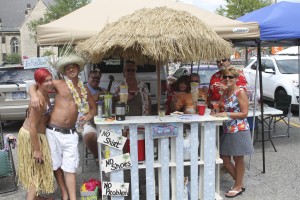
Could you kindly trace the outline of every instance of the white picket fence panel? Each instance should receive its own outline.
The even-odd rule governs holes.
[[[136,200],[145,199],[150,200],[154,200],[158,199],[163,200],[169,199],[176,200],[185,200],[184,185],[184,177],[189,175],[190,187],[190,200],[199,199],[207,200],[222,199],[219,194],[219,165],[223,161],[219,158],[218,151],[218,133],[219,127],[224,119],[213,117],[206,113],[206,116],[194,116],[190,119],[179,119],[175,117],[141,116],[143,117],[126,117],[126,121],[103,122],[95,117],[98,132],[102,129],[107,129],[114,130],[118,135],[122,135],[122,130],[126,125],[130,130],[130,154],[132,165],[130,169],[131,176],[130,179],[130,186],[129,199]],[[157,139],[158,157],[156,161],[154,158],[154,141],[151,136],[151,126],[163,123],[175,123],[178,129],[178,137],[161,138]],[[138,142],[137,131],[137,127],[141,125],[145,127],[145,154],[146,160],[138,162],[138,150],[137,146]],[[184,160],[184,143],[183,128],[185,124],[190,124],[191,133],[190,152],[190,160]],[[110,172],[109,178],[111,182],[124,182],[124,170]],[[139,182],[141,178],[139,175],[139,169],[145,169],[146,172],[146,194],[144,198],[141,194],[145,191],[141,191]],[[110,148],[111,157],[123,154],[122,151]],[[128,199],[128,197],[118,196],[111,196],[112,200]],[[184,170],[190,167],[190,174],[184,174]],[[98,143],[99,153],[104,146]],[[100,178],[104,177],[100,165]],[[107,195],[102,197],[107,200]]]

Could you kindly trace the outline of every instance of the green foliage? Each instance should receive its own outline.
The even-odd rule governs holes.
[[[84,6],[91,2],[91,0],[54,0],[54,3],[51,5],[49,5],[48,9],[44,15],[43,18],[41,18],[37,20],[32,20],[28,25],[29,30],[31,33],[31,37],[35,39],[36,39],[36,27],[40,25],[45,24],[60,18]]]
[[[42,56],[44,57],[45,56],[51,56],[56,54],[52,51],[50,50],[48,50],[44,52]]]
[[[273,2],[270,0],[226,0],[227,3],[228,4],[223,7],[223,5],[216,9],[215,13],[216,13],[220,15],[228,17],[228,18],[235,19],[253,11],[266,6],[270,5]]]
[[[16,53],[11,53],[13,54],[7,54],[5,60],[6,63],[14,64],[17,63],[21,63],[21,57],[20,55]]]

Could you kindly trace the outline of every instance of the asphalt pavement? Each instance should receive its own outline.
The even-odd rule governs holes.
[[[290,137],[273,138],[273,141],[278,152],[275,152],[270,142],[271,141],[265,141],[265,173],[263,173],[262,144],[260,141],[254,143],[255,150],[255,154],[250,157],[249,156],[245,157],[246,168],[245,177],[245,183],[246,191],[234,199],[253,200],[295,200],[299,199],[300,189],[300,161],[299,157],[300,147],[300,125],[298,112],[291,119]],[[82,172],[81,164],[77,172],[77,191],[78,199],[80,199],[80,194],[79,189],[84,180],[87,180],[91,178],[97,178],[99,175],[99,168],[92,159],[88,164],[83,173]],[[233,185],[233,181],[228,173],[222,171],[221,170],[220,193],[223,198],[227,199],[224,195],[227,190]],[[22,200],[26,199],[26,194],[22,186],[19,186],[18,191],[6,194],[0,194],[0,200]],[[4,125],[4,134],[13,134],[17,137],[18,130],[22,124],[22,122],[11,122]],[[9,178],[0,178],[0,192],[11,186]],[[276,133],[285,132],[287,127],[283,122],[280,122],[276,128]],[[18,163],[16,153],[16,149],[13,149],[14,161],[17,167]],[[53,195],[55,199],[59,199],[60,195],[57,189]],[[260,140],[261,137],[261,128],[259,126],[258,134]],[[80,153],[82,149],[82,141],[79,142]]]

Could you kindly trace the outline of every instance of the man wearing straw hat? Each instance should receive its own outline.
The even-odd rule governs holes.
[[[83,70],[85,62],[83,58],[75,55],[69,55],[59,59],[55,66],[58,71],[65,76],[65,80],[53,80],[53,85],[56,93],[54,109],[51,113],[50,119],[47,126],[46,133],[50,148],[53,168],[56,179],[60,188],[63,200],[76,200],[76,178],[75,173],[79,163],[78,141],[78,137],[77,133],[79,129],[76,130],[76,123],[80,121],[81,126],[91,119],[96,113],[96,105],[89,90],[86,89],[82,82],[78,77],[79,72]],[[31,103],[35,108],[40,106],[39,100],[36,94],[36,87],[30,87]]]

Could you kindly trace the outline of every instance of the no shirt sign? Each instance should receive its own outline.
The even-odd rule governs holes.
[[[101,131],[100,129],[100,134],[97,141],[98,142],[105,145],[109,146],[116,149],[122,150],[127,139],[127,138],[120,135],[118,135],[112,130],[102,129]]]

